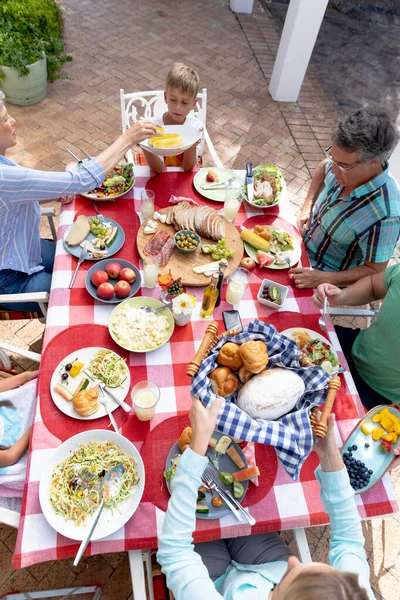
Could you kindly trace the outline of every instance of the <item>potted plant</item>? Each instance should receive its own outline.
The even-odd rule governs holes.
[[[59,71],[65,62],[72,59],[64,51],[62,36],[62,22],[60,12],[53,0],[6,0],[0,3],[0,86],[10,103],[21,105],[35,104],[42,101],[46,97],[47,80],[52,81],[60,77]]]

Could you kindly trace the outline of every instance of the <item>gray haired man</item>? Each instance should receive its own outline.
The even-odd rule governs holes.
[[[389,173],[387,160],[395,143],[395,130],[386,112],[382,110],[365,108],[356,111],[341,119],[332,131],[332,145],[326,149],[326,159],[319,164],[313,176],[309,191],[297,223],[303,237],[313,269],[295,268],[291,270],[295,286],[299,288],[315,288],[321,283],[328,283],[338,286],[347,286],[366,276],[383,271],[386,267],[400,234],[400,186]]]

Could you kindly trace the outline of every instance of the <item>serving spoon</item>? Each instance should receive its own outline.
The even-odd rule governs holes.
[[[82,542],[79,548],[78,552],[74,561],[73,566],[77,566],[79,563],[90,540],[97,525],[99,519],[104,507],[105,503],[118,495],[122,486],[122,476],[125,470],[124,466],[120,464],[108,470],[103,479],[102,482],[101,492],[102,498],[100,505],[95,513],[92,525],[86,537]]]
[[[169,307],[172,303],[167,304],[161,307],[156,308],[156,309],[149,306],[141,306],[140,309],[144,311],[144,312],[156,314],[164,310]]]

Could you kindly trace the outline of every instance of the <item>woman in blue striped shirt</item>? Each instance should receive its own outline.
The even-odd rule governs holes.
[[[41,291],[49,292],[55,252],[55,243],[40,239],[39,221],[40,217],[39,200],[49,200],[70,194],[86,192],[100,185],[106,176],[131,147],[156,134],[155,125],[149,121],[139,121],[119,136],[115,142],[96,157],[83,163],[79,168],[72,168],[64,172],[52,172],[40,171],[22,167],[5,157],[6,151],[17,144],[16,122],[8,112],[3,100],[5,96],[0,93],[0,294],[30,293]],[[28,303],[20,305],[12,304],[4,308],[26,311],[37,310],[37,304]]]

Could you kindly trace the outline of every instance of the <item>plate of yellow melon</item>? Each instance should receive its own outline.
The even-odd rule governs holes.
[[[172,156],[180,154],[187,150],[198,142],[201,136],[201,132],[197,128],[184,125],[170,125],[162,127],[157,127],[157,136],[147,139],[140,143],[140,146],[147,151],[160,156]]]

